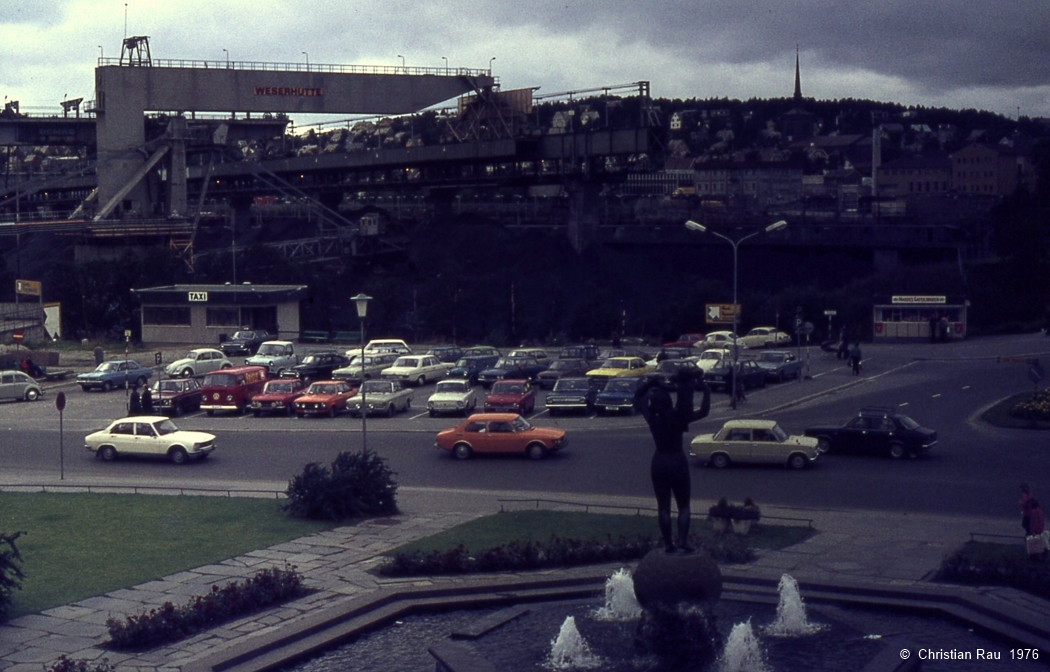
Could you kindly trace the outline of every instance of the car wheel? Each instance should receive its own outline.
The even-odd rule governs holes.
[[[244,401],[238,403],[236,410],[237,415],[243,415],[246,411],[246,405]]]
[[[889,448],[889,454],[891,458],[895,459],[899,459],[903,458],[906,454],[905,448],[902,444],[898,443],[892,443]]]
[[[109,392],[114,389],[114,382],[106,380],[102,383],[101,388],[103,392]]]
[[[175,403],[172,406],[173,413],[175,417],[181,417],[184,412],[183,404],[181,402]]]
[[[283,377],[283,375],[285,370],[284,368],[278,368],[275,374],[273,374],[275,378],[276,377],[278,378]]]
[[[188,455],[183,447],[174,447],[169,452],[169,458],[171,462],[177,465],[185,464],[188,460]]]
[[[411,407],[411,399],[407,399],[405,403],[405,409],[403,410],[408,411]]]
[[[782,372],[779,372],[776,379],[778,383],[783,383],[785,379],[784,371],[780,371]]]
[[[820,453],[826,453],[830,451],[831,445],[828,439],[824,438],[819,438],[817,448]]]
[[[556,416],[557,414],[557,409],[555,408],[549,408],[548,406],[548,414],[552,417]]]
[[[81,386],[83,391],[86,392],[90,391],[90,387],[91,386],[83,385]]]
[[[807,465],[808,460],[804,455],[796,453],[790,456],[787,463],[789,468],[797,470],[805,468]]]
[[[193,369],[189,367],[186,367],[182,372],[182,377],[187,378],[189,378],[193,376]]]
[[[387,411],[387,416],[390,418],[394,417],[394,416],[396,412],[395,405],[391,403],[388,408]]]
[[[40,393],[35,389],[28,389],[25,394],[25,399],[28,401],[35,401],[40,398]]]
[[[256,417],[260,417],[261,415],[261,411],[257,409],[253,410],[253,416]]]
[[[456,458],[463,460],[469,459],[472,456],[473,452],[470,446],[464,443],[459,443],[454,446],[453,452]]]
[[[335,408],[334,406],[328,409],[328,417],[330,418],[334,418],[336,414]]]
[[[209,409],[206,413],[208,414],[206,415],[210,417],[214,416],[214,410]]]
[[[117,452],[113,446],[104,446],[99,449],[99,454],[104,461],[111,462],[117,459]]]
[[[432,410],[429,410],[428,413],[430,418],[432,418],[436,417],[436,412]]]
[[[426,384],[426,377],[422,375],[417,379],[416,384],[417,387],[421,387]]]
[[[537,443],[532,443],[527,447],[526,452],[529,458],[535,460],[543,459],[547,454],[547,449],[543,444]]]
[[[730,460],[727,454],[719,453],[712,456],[710,460],[711,466],[718,469],[724,469],[730,466]]]
[[[232,368],[232,364],[223,364],[221,367],[221,369],[227,369]]]

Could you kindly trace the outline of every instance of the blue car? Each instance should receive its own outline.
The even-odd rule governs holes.
[[[531,356],[513,357],[507,356],[499,359],[492,368],[481,371],[477,379],[485,388],[489,388],[497,381],[506,378],[521,379],[535,381],[540,373],[548,368],[546,364]]]
[[[94,371],[78,375],[76,382],[85,392],[95,388],[105,392],[126,385],[137,387],[145,387],[153,373],[152,369],[140,365],[132,360],[116,360],[101,363]]]
[[[638,378],[610,378],[595,400],[594,406],[598,414],[611,413],[621,413],[634,414],[634,399],[635,393],[642,379]]]
[[[493,355],[469,356],[460,358],[450,370],[446,374],[446,378],[458,378],[468,380],[470,385],[474,385],[478,383],[479,376],[481,372],[495,365],[501,355],[495,354]]]
[[[595,379],[582,376],[567,376],[559,379],[554,383],[553,390],[546,396],[545,405],[550,415],[554,417],[557,413],[577,411],[584,413],[591,412],[600,389]]]

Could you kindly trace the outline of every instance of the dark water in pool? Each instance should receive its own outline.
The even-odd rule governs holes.
[[[922,660],[923,672],[962,672],[996,670],[1046,670],[1045,661],[1019,660],[1011,657],[1011,645],[947,620],[897,612],[820,605],[808,607],[809,621],[828,625],[822,632],[804,637],[776,638],[763,635],[760,628],[774,622],[775,606],[722,601],[716,611],[720,641],[724,644],[734,624],[750,620],[765,652],[768,671],[837,672],[860,669],[886,646],[897,652],[905,641],[911,645],[911,655],[917,655],[920,648],[934,651],[970,653],[973,659]],[[665,672],[659,661],[638,655],[633,643],[637,621],[618,623],[596,620],[592,614],[601,604],[599,599],[532,604],[529,613],[476,640],[465,640],[502,672],[527,672],[551,669],[543,665],[566,617],[573,615],[578,629],[591,648],[603,658],[602,672]],[[347,670],[366,670],[370,672],[433,672],[436,663],[426,649],[433,641],[447,638],[450,632],[498,609],[407,616],[396,624],[367,635],[293,668],[293,672],[343,672]],[[975,659],[979,650],[1000,655],[998,660]],[[879,640],[867,639],[866,635],[883,635]],[[714,663],[707,669],[718,670]]]

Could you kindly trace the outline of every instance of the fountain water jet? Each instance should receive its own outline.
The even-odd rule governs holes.
[[[766,662],[764,652],[754,632],[749,618],[746,622],[734,625],[724,647],[722,655],[718,659],[718,672],[768,672],[769,668]]]
[[[813,634],[824,629],[824,625],[811,623],[808,621],[804,604],[800,594],[797,581],[787,573],[783,574],[778,586],[779,600],[775,621],[762,629],[764,634],[776,637],[790,637]]]
[[[642,609],[635,595],[633,579],[629,570],[622,568],[610,576],[605,585],[605,605],[594,612],[595,619],[606,621],[629,621],[641,617]]]
[[[577,629],[574,616],[568,616],[563,623],[556,639],[552,641],[551,651],[545,667],[555,670],[594,669],[602,665],[602,659],[592,653],[589,646]]]

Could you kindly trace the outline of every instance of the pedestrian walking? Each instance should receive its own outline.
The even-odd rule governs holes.
[[[129,415],[133,416],[142,414],[142,408],[140,395],[136,388],[132,390],[129,401]]]
[[[141,405],[143,414],[148,415],[154,415],[154,407],[150,388],[147,386],[143,391],[141,397]]]
[[[1022,514],[1022,518],[1021,523],[1026,536],[1031,535],[1031,525],[1028,507],[1028,503],[1032,496],[1030,486],[1023,481],[1020,485],[1021,494],[1019,504]]]
[[[1026,537],[1026,549],[1030,559],[1038,559],[1046,556],[1048,547],[1045,529],[1045,516],[1038,502],[1034,497],[1030,497],[1026,503],[1030,528],[1030,532]]]
[[[97,366],[103,363],[104,359],[104,351],[100,343],[96,343],[96,345],[93,351],[94,360],[96,365]]]
[[[849,352],[849,357],[854,377],[855,376],[859,376],[861,371],[861,360],[862,356],[861,349],[858,342],[855,341]]]

